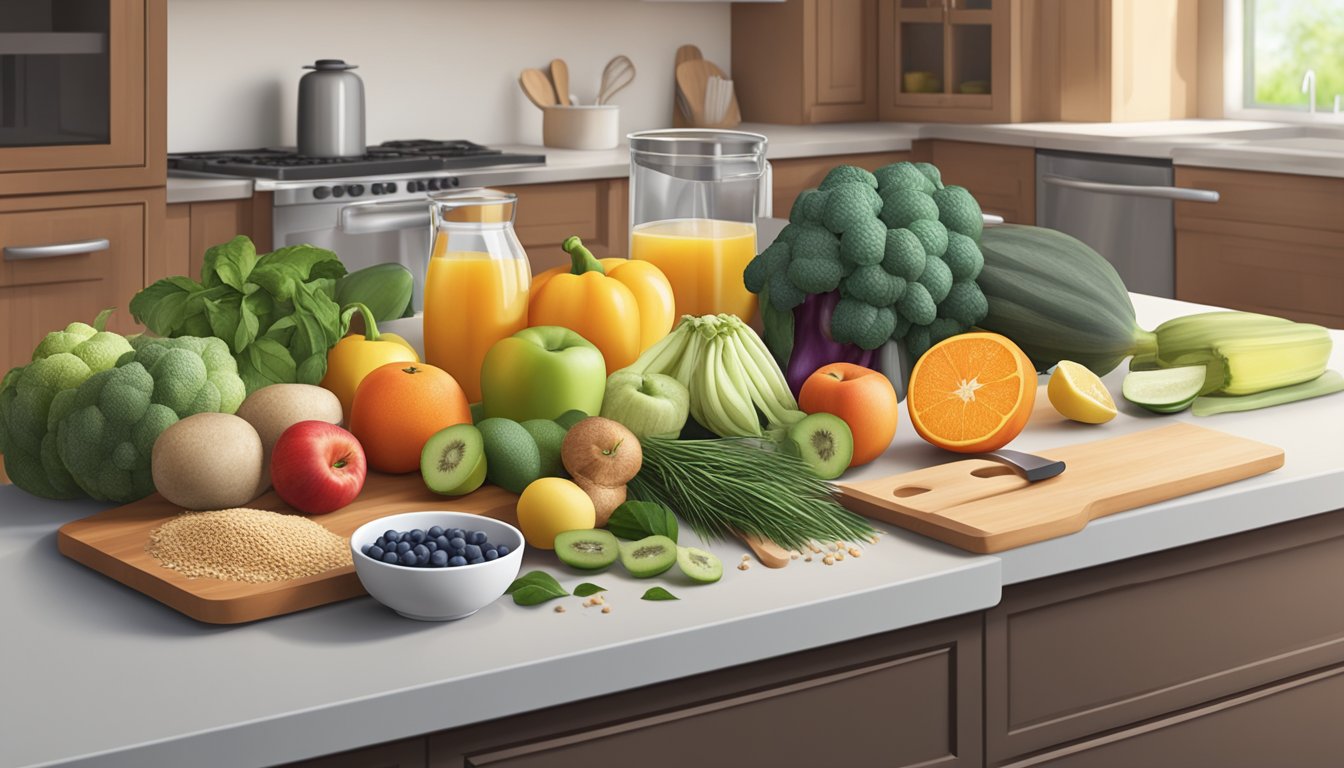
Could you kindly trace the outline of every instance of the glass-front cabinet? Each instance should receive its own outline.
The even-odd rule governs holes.
[[[879,10],[881,114],[883,120],[923,120],[988,122],[1016,120],[1010,90],[1013,3],[1009,0],[884,0]]]
[[[120,179],[95,180],[84,188],[147,185],[133,171],[157,164],[147,154],[147,81],[160,77],[161,72],[147,70],[147,34],[155,32],[147,24],[147,9],[158,11],[153,0],[0,0],[0,195],[30,191],[76,191],[76,184],[57,190],[43,184],[32,190],[17,187],[14,174],[95,169],[123,171]]]

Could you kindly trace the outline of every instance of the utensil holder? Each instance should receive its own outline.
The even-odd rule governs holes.
[[[557,106],[543,108],[543,143],[545,147],[587,150],[615,149],[620,144],[619,118],[619,107],[615,105],[581,105]]]

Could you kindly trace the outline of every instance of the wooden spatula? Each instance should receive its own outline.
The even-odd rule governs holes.
[[[702,59],[697,59],[680,63],[676,69],[677,87],[685,107],[689,109],[688,117],[693,124],[702,124],[704,120],[706,91],[709,77],[713,73],[710,68],[712,65]]]
[[[519,78],[520,86],[531,102],[539,108],[543,108],[556,105],[557,101],[556,93],[549,77],[541,69],[529,68],[522,71]]]
[[[740,531],[736,531],[737,536],[751,549],[761,563],[770,568],[781,568],[787,566],[792,558],[790,552],[771,540],[752,535],[746,534]]]
[[[566,61],[558,58],[550,61],[550,75],[559,104],[569,106],[571,102],[569,95],[570,91],[569,72]]]

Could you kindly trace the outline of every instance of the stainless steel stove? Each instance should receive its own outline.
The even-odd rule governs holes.
[[[399,140],[367,148],[366,154],[356,157],[309,157],[287,149],[265,149],[169,154],[169,168],[173,170],[280,180],[310,180],[441,171],[457,171],[490,166],[526,165],[545,164],[544,155],[507,153],[463,140]]]

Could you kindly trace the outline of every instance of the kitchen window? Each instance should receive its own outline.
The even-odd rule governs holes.
[[[1316,113],[1330,114],[1335,111],[1336,96],[1344,102],[1344,0],[1227,0],[1225,6],[1225,90],[1228,116],[1292,119],[1295,113],[1309,113],[1310,95],[1314,92]]]

